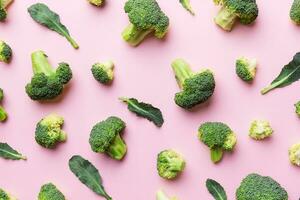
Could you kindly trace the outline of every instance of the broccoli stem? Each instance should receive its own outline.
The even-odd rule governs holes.
[[[44,73],[47,76],[51,76],[49,75],[55,74],[55,71],[49,63],[47,57],[47,55],[42,51],[35,51],[37,52],[33,52],[31,56],[32,62],[32,66],[34,74],[40,73]]]
[[[67,140],[67,136],[66,132],[62,131],[61,131],[59,140],[62,142],[66,141]]]
[[[183,84],[186,79],[191,77],[193,74],[193,73],[188,63],[186,62],[182,59],[175,59],[177,60],[173,61],[171,65],[175,74],[175,77],[180,88],[183,88]]]
[[[223,150],[220,148],[213,148],[210,150],[211,154],[211,160],[215,163],[219,162],[222,158],[223,156]]]
[[[5,121],[7,118],[7,114],[4,108],[0,106],[0,122]]]
[[[120,160],[125,156],[127,149],[126,145],[119,134],[115,137],[115,138],[108,150],[107,152],[109,156],[115,159]]]
[[[156,194],[156,200],[169,200],[169,199],[163,191],[159,190]]]
[[[135,46],[136,46],[141,43],[146,36],[154,30],[148,29],[144,30],[136,28],[137,27],[132,24],[129,24],[122,33],[123,39],[129,43],[130,45]]]
[[[223,7],[219,12],[215,18],[214,19],[215,23],[217,24],[225,30],[227,31],[231,31],[235,22],[238,16],[225,7]]]
[[[77,48],[78,50],[79,46],[74,39],[70,36],[66,34],[65,36],[66,38],[76,50]]]
[[[283,80],[273,83],[266,87],[261,90],[261,94],[263,94],[263,95],[274,89],[282,84],[286,79],[281,79]]]
[[[0,7],[5,8],[6,8],[11,4],[13,0],[0,0],[1,4]]]

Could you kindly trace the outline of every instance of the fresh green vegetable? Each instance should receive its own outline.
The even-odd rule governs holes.
[[[215,87],[215,82],[213,73],[209,69],[205,69],[195,74],[191,69],[188,63],[182,59],[177,59],[172,62],[172,67],[177,81],[179,86],[183,90],[175,94],[175,103],[179,106],[185,109],[190,109],[199,104],[203,103],[209,99],[213,95]]]
[[[91,70],[94,78],[100,83],[105,84],[109,84],[113,81],[114,75],[114,70],[113,72],[114,66],[114,65],[112,61],[106,61],[108,62],[100,63],[96,63],[92,66]]]
[[[256,0],[214,0],[215,4],[218,5],[222,6],[222,8],[214,19],[215,23],[220,26],[220,27],[226,31],[231,31],[236,21],[239,20],[241,24],[247,25],[253,23],[256,19],[258,15],[258,8],[256,2]]]
[[[289,149],[289,159],[291,163],[297,166],[300,166],[300,143],[299,143],[292,145]]]
[[[9,63],[11,61],[12,55],[13,53],[11,48],[8,44],[3,41],[0,40],[0,62]]]
[[[65,142],[67,138],[67,134],[61,129],[64,123],[64,118],[56,114],[50,114],[38,122],[36,127],[35,134],[35,139],[37,143],[43,147],[51,149],[56,147],[58,143],[63,142]]]
[[[294,0],[290,10],[290,18],[295,24],[300,25],[300,0]]]
[[[288,195],[285,189],[281,187],[281,185],[273,179],[271,177],[258,175],[259,174],[250,174],[245,178],[244,178],[236,192],[236,199],[239,200],[288,200]]]
[[[129,98],[121,97],[119,99],[127,104],[128,104],[128,110],[129,110],[134,113],[138,116],[143,117],[154,123],[157,127],[161,127],[163,125],[164,121],[162,114],[162,113],[159,108],[157,108],[151,105],[151,104],[140,102],[137,99],[133,98]]]
[[[94,126],[91,131],[89,141],[91,147],[94,152],[99,153],[104,153],[108,154],[111,158],[118,160],[122,160],[126,154],[127,150],[127,147],[125,143],[121,137],[121,133],[122,133],[126,126],[125,122],[120,119],[120,118],[112,116],[103,121],[99,122],[95,125]]]
[[[165,179],[175,179],[178,175],[182,173],[185,167],[185,161],[183,157],[178,153],[173,150],[172,150],[168,149],[170,150],[165,150],[159,153],[157,157],[157,169],[159,176]]]
[[[32,18],[34,20],[38,23],[48,28],[53,31],[54,31],[63,36],[68,40],[75,49],[78,49],[79,47],[75,40],[71,37],[69,32],[65,25],[61,23],[59,15],[48,8],[48,6],[42,3],[36,3],[28,8],[28,11]]]
[[[0,188],[0,200],[18,200],[16,198],[11,195],[7,192]]]
[[[106,0],[88,0],[89,3],[95,6],[98,6],[99,7],[103,5],[105,1]]]
[[[4,21],[7,17],[7,7],[14,1],[12,0],[0,0],[0,21]]]
[[[0,107],[0,122],[2,122],[6,120],[7,118],[7,113],[3,107],[1,105]],[[4,93],[2,89],[0,87],[0,104],[2,102],[4,97]]]
[[[16,160],[26,160],[27,158],[15,150],[10,146],[6,143],[0,143],[0,157],[5,158],[3,159]]]
[[[179,0],[179,1],[185,9],[193,15],[195,15],[195,14],[190,3],[190,0]]]
[[[273,131],[272,127],[271,127],[269,122],[265,120],[254,120],[251,124],[249,132],[249,136],[254,139],[257,140],[261,140],[271,136],[273,132]]]
[[[289,85],[300,79],[300,52],[298,53],[296,53],[292,60],[289,64],[285,65],[278,76],[273,80],[271,84],[263,89],[262,89],[261,93],[264,94],[265,94],[272,90],[276,88],[281,88]]]
[[[294,103],[295,108],[295,112],[300,118],[300,101],[298,101],[295,105]]]
[[[130,45],[135,46],[139,45],[148,35],[154,33],[155,37],[159,39],[163,38],[166,34],[168,30],[169,23],[169,19],[164,13],[159,6],[156,0],[129,0],[125,3],[124,10],[128,15],[130,23],[125,29],[122,34],[124,40],[130,44]]]
[[[246,82],[250,82],[254,79],[256,74],[257,60],[255,59],[248,59],[244,57],[241,57],[236,60],[236,73],[242,80]]]
[[[156,194],[156,200],[179,200],[175,197],[169,198],[162,190],[158,190]]]
[[[67,63],[59,63],[59,66],[55,69],[50,65],[48,61],[47,56],[43,51],[37,51],[32,53],[31,57],[32,61],[33,76],[30,83],[26,84],[26,92],[32,100],[50,100],[55,98],[61,94],[65,85],[71,80],[72,76],[72,71]]]
[[[217,182],[216,181],[211,179],[207,179],[206,182],[206,186],[209,192],[214,198],[216,200],[227,200],[227,196],[225,191],[223,187]]]
[[[70,169],[79,180],[97,194],[103,197],[107,200],[112,200],[112,199],[106,192],[103,186],[101,175],[100,176],[99,172],[92,163],[78,155],[74,155],[69,161],[69,167]]]
[[[207,122],[202,124],[199,128],[198,132],[198,136],[200,140],[201,141],[210,148],[211,154],[211,160],[215,163],[219,162],[222,159],[224,150],[225,151],[233,151],[237,141],[236,137],[234,133],[230,128],[230,127],[223,123],[219,122]]]
[[[65,198],[64,194],[60,191],[58,189],[53,183],[47,183],[42,186],[38,195],[38,200],[65,200]]]

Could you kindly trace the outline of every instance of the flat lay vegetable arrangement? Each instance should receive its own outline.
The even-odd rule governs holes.
[[[95,199],[123,199],[119,192],[141,190],[150,184],[143,182],[143,178],[155,176],[155,182],[146,193],[138,193],[138,197],[131,196],[131,199],[148,199],[167,200],[191,199],[240,200],[285,200],[299,198],[300,194],[290,193],[295,192],[284,179],[273,171],[264,170],[259,163],[269,161],[268,168],[285,163],[292,172],[278,171],[278,173],[297,177],[300,165],[300,139],[295,136],[300,127],[294,127],[295,132],[280,133],[278,126],[293,126],[283,115],[298,120],[300,113],[300,97],[287,101],[273,109],[266,109],[257,103],[257,98],[265,105],[276,105],[269,102],[275,97],[283,99],[288,95],[287,91],[297,94],[297,82],[300,78],[300,54],[298,49],[275,60],[269,68],[261,55],[247,52],[247,47],[231,60],[232,65],[220,70],[207,58],[205,66],[197,66],[201,60],[201,51],[195,54],[196,60],[189,57],[189,53],[169,54],[157,56],[159,51],[170,43],[169,35],[173,35],[177,17],[164,7],[159,0],[127,0],[116,3],[121,5],[122,17],[128,25],[119,28],[119,46],[107,47],[101,44],[98,34],[90,33],[88,40],[101,49],[90,48],[86,46],[83,38],[76,31],[84,19],[80,22],[73,21],[78,27],[72,25],[72,18],[47,1],[31,3],[24,11],[28,21],[52,36],[51,44],[57,52],[50,49],[44,44],[36,43],[30,52],[21,51],[17,48],[19,44],[0,35],[0,52],[1,70],[5,71],[15,67],[19,68],[18,76],[26,70],[22,77],[23,105],[32,105],[32,107],[12,111],[10,103],[14,101],[6,84],[14,86],[13,81],[6,83],[9,75],[11,79],[16,75],[8,71],[0,75],[0,95],[0,134],[17,134],[7,132],[6,126],[18,127],[21,137],[31,138],[30,150],[21,147],[21,139],[7,140],[0,138],[0,151],[1,165],[12,167],[10,172],[0,172],[0,200],[18,200],[27,191],[15,192],[14,183],[8,184],[16,176],[9,178],[8,174],[13,172],[15,166],[21,166],[25,170],[24,175],[32,177],[25,188],[35,191],[35,198],[39,200],[55,200],[76,199],[75,193],[83,188],[86,193],[91,193]],[[248,33],[242,40],[248,40],[256,29],[257,24],[262,23],[260,2],[253,0],[215,0],[201,3],[211,5],[216,11],[215,16],[209,21],[214,27],[206,37],[210,39],[217,34],[223,34],[221,40],[231,40],[238,35],[234,32],[242,29]],[[201,9],[194,7],[193,1],[179,0],[172,2],[190,22],[201,16]],[[0,23],[8,29],[12,26],[11,13],[18,1],[0,0]],[[110,0],[83,0],[85,4],[78,16],[90,12],[109,12]],[[299,29],[300,19],[300,0],[294,0],[285,14],[290,29]],[[130,51],[136,58],[134,70],[126,71],[126,66],[120,66],[120,59],[114,59],[114,53],[122,55],[123,51]],[[80,66],[70,59],[69,52],[80,55],[76,60],[85,59],[81,51],[87,53],[91,52],[89,65]],[[175,185],[188,176],[195,177],[201,173],[201,180],[197,179],[197,185],[185,183],[177,194]],[[238,44],[229,46],[218,46],[214,59],[227,59],[226,54]],[[62,50],[55,42],[65,38],[71,45]],[[184,197],[185,191],[200,190],[203,196],[185,194],[190,198]],[[68,94],[80,84],[86,84],[70,98]],[[29,128],[23,130],[14,119],[21,119]],[[33,152],[38,150],[43,163],[38,164]],[[152,66],[156,59],[163,60],[166,66]],[[26,56],[27,62],[15,64],[19,56]],[[59,183],[64,176],[68,177],[71,185]],[[55,164],[63,164],[63,172],[56,172]],[[217,100],[221,101],[214,111],[214,115],[205,113],[214,108]],[[229,103],[227,96],[234,92],[234,103]],[[139,175],[125,181],[121,179],[135,173]],[[100,29],[113,31],[115,27],[103,27],[99,24]],[[225,115],[221,107],[233,107]],[[265,81],[258,91],[256,85],[259,80]],[[288,146],[277,143],[283,140],[290,140]],[[290,106],[287,112],[280,109],[283,104]],[[143,59],[153,67],[145,68],[142,63]],[[151,53],[147,48],[157,48],[153,58]],[[31,162],[40,167],[28,170]],[[138,133],[144,127],[148,135],[143,139],[144,133]],[[166,50],[176,52],[176,44]],[[268,73],[272,67],[272,73],[264,78],[262,72]],[[64,104],[66,102],[78,102],[76,106]],[[151,79],[151,83],[144,87],[143,82]],[[130,90],[126,90],[126,79],[128,85],[133,84]],[[245,165],[248,161],[253,164],[245,170]],[[247,151],[255,153],[255,157],[248,156]],[[57,162],[54,158],[66,152]],[[112,181],[106,177],[119,176]],[[34,115],[35,123],[27,115]],[[281,163],[272,163],[273,157],[277,162],[279,158]],[[176,137],[171,134],[179,132],[183,132]],[[64,106],[71,110],[65,114]],[[248,95],[245,105],[243,95]],[[282,49],[290,49],[287,43]],[[217,55],[223,47],[223,55]],[[238,112],[243,113],[238,116],[231,116]],[[36,40],[35,36],[31,35],[30,40]],[[83,73],[79,74],[78,68],[82,68]],[[203,149],[185,150],[194,147]],[[277,148],[282,152],[276,156]],[[139,51],[148,55],[142,57]],[[121,56],[125,63],[127,56]],[[82,196],[77,199],[91,199]],[[241,131],[240,126],[248,128]],[[240,86],[244,89],[233,90]],[[91,56],[96,51],[97,57]],[[228,169],[223,174],[221,169]],[[300,183],[294,182],[295,188]],[[120,84],[121,77],[124,82]],[[66,149],[71,144],[72,148]]]

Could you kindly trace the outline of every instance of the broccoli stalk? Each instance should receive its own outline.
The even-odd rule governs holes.
[[[6,120],[7,118],[7,114],[5,110],[1,105],[0,107],[0,122],[2,122]],[[0,102],[2,102],[4,97],[4,93],[2,89],[0,87]]]
[[[116,136],[109,147],[107,151],[107,153],[109,156],[118,160],[120,160],[124,157],[125,153],[126,155],[127,147],[125,143],[121,137],[120,134],[117,134]]]
[[[175,77],[180,88],[182,89],[183,87],[183,85],[186,79],[191,78],[194,74],[190,67],[188,63],[181,59],[178,59],[172,63],[172,68],[175,74]]]
[[[137,46],[139,44],[144,40],[146,36],[152,32],[154,31],[150,29],[139,29],[135,26],[133,24],[129,24],[124,30],[122,33],[123,39],[131,45],[133,46]]]
[[[177,200],[177,198],[175,197],[169,198],[162,190],[158,190],[156,194],[156,200]]]
[[[12,0],[0,0],[0,21],[4,21],[7,17],[7,10],[6,10],[9,5],[14,1]]]

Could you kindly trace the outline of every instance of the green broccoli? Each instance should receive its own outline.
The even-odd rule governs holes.
[[[60,191],[58,189],[53,183],[47,183],[42,186],[38,195],[38,200],[65,200],[65,198],[64,194]]]
[[[121,137],[121,133],[122,133],[126,126],[125,122],[120,119],[120,118],[112,116],[103,121],[100,122],[95,125],[94,126],[91,131],[89,141],[91,147],[94,152],[99,153],[106,153],[112,158],[118,160],[122,160],[125,155],[127,151],[127,147],[125,143]]]
[[[257,60],[255,59],[248,59],[244,57],[241,57],[236,60],[236,73],[243,81],[250,82],[254,79],[256,74]]]
[[[99,7],[103,5],[105,1],[106,0],[88,0],[89,3],[95,6],[98,6]]]
[[[133,46],[136,46],[142,42],[147,35],[154,32],[155,37],[160,39],[164,37],[168,30],[169,23],[169,19],[163,12],[156,1],[157,0],[128,0],[124,7],[125,13],[128,13],[130,23],[125,29],[122,34],[124,40]]]
[[[173,179],[175,178],[184,170],[185,166],[185,161],[182,156],[173,150],[165,150],[161,152],[160,152],[157,157],[157,169],[159,176],[165,179]]]
[[[218,14],[215,18],[215,23],[225,30],[227,31],[231,31],[235,22],[239,19],[240,23],[247,25],[253,23],[256,19],[258,15],[258,8],[256,2],[256,0],[214,0],[215,4],[217,5],[221,5],[222,7]]]
[[[295,24],[300,25],[300,0],[294,0],[290,10],[290,18]]]
[[[17,200],[17,199],[2,189],[0,187],[0,200]]]
[[[64,118],[56,114],[50,114],[38,122],[36,127],[35,134],[35,139],[38,144],[46,148],[47,148],[51,149],[56,147],[56,145],[60,142],[65,142],[67,139],[67,134],[61,129],[64,123]]]
[[[289,159],[291,163],[297,166],[300,166],[300,143],[299,143],[292,145],[289,149]]]
[[[7,114],[5,110],[1,105],[0,107],[0,122],[2,122],[6,120],[7,118]],[[2,102],[4,97],[4,93],[2,89],[0,87],[0,104]]]
[[[294,103],[295,108],[295,112],[300,118],[300,101],[298,101],[295,105]]]
[[[230,127],[223,123],[219,122],[206,122],[201,125],[198,130],[198,136],[200,140],[201,141],[210,148],[211,154],[211,160],[215,163],[219,162],[222,159],[224,150],[225,151],[233,151],[234,148],[237,142],[237,141],[236,137],[234,133],[230,128]]]
[[[250,127],[249,134],[250,137],[256,140],[261,140],[266,138],[272,135],[273,131],[273,129],[271,127],[269,122],[265,120],[256,120],[252,122]]]
[[[10,46],[6,43],[4,41],[0,41],[0,62],[10,63],[9,62],[11,61],[12,55],[12,50]]]
[[[26,84],[26,92],[32,100],[50,100],[55,98],[61,94],[63,90],[65,84],[66,84],[71,80],[72,76],[72,71],[67,63],[60,63],[56,70],[52,68],[47,59],[47,55],[42,51],[37,51],[32,53],[31,57],[32,59],[32,66],[34,75],[33,76],[30,83]]]
[[[191,69],[188,63],[181,59],[177,59],[172,62],[172,67],[177,81],[179,86],[183,90],[175,94],[175,103],[179,106],[185,109],[189,109],[193,107],[206,101],[213,95],[215,87],[215,82],[213,73],[209,69],[205,69],[195,74]]]
[[[109,84],[113,81],[114,75],[114,73],[113,68],[114,70],[114,65],[112,61],[106,61],[108,62],[100,63],[96,63],[92,66],[91,70],[94,78],[99,82],[103,84]]]
[[[7,17],[7,10],[6,10],[9,5],[14,1],[12,0],[0,0],[0,21],[4,21]]]
[[[175,197],[169,198],[162,190],[158,190],[160,191],[157,191],[156,196],[156,200],[179,200]]]
[[[236,191],[236,199],[239,200],[288,200],[288,195],[285,189],[281,187],[281,185],[273,179],[271,177],[258,175],[259,174],[250,174],[245,178],[243,179],[239,187]]]

